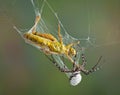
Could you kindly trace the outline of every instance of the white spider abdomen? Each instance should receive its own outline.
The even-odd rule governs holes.
[[[70,79],[70,83],[72,86],[76,86],[77,85],[81,82],[82,78],[81,74],[79,73],[81,72],[77,73],[79,72],[74,72],[76,73],[73,73]]]

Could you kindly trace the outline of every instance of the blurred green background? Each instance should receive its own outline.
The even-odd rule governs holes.
[[[83,75],[82,82],[78,86],[74,87],[70,85],[68,79],[64,73],[59,72],[53,64],[40,52],[35,48],[25,43],[18,33],[13,29],[13,25],[14,25],[22,29],[29,29],[33,25],[35,16],[33,8],[30,0],[0,0],[0,95],[120,95],[120,67],[119,69],[120,63],[120,49],[119,51],[120,45],[120,0],[58,0],[47,0],[58,14],[62,22],[69,34],[70,34],[74,37],[79,38],[85,37],[88,35],[88,31],[91,31],[90,37],[95,36],[96,45],[99,47],[89,47],[85,52],[87,59],[88,65],[87,67],[88,69],[97,62],[98,57],[102,55],[104,60],[103,63],[107,63],[102,70],[96,72],[88,76]],[[90,30],[88,26],[88,25],[90,25]]]

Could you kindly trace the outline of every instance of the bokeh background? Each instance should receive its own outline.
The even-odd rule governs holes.
[[[39,51],[35,48],[25,43],[18,33],[13,29],[13,25],[14,25],[22,29],[29,29],[33,25],[35,16],[33,8],[30,0],[0,0],[0,95],[82,95],[120,95],[120,67],[119,69],[120,63],[120,49],[119,51],[120,45],[120,0],[58,0],[47,0],[53,8],[58,14],[64,26],[70,35],[77,38],[87,37],[88,30],[90,32],[90,37],[94,36],[96,41],[95,46],[96,47],[90,46],[85,52],[88,64],[87,67],[88,69],[97,62],[98,57],[102,55],[103,57],[103,63],[107,63],[102,70],[96,72],[88,76],[82,75],[83,77],[82,82],[78,86],[74,87],[70,85],[68,79],[64,73],[59,72],[56,68],[44,55],[44,54]],[[90,24],[90,28],[88,27]]]

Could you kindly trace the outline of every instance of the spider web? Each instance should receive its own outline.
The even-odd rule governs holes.
[[[94,13],[95,11],[93,10],[91,11],[92,8],[87,4],[88,5],[84,6],[88,8],[84,8],[87,14],[85,14],[87,19],[86,23],[87,27],[86,25],[87,28],[84,33],[80,32],[81,34],[77,33],[82,36],[79,36],[79,38],[75,37],[72,37],[72,35],[69,35],[67,30],[64,27],[60,19],[57,14],[51,6],[47,1],[48,0],[40,0],[42,1],[35,0],[31,0],[33,7],[35,11],[35,15],[41,15],[41,20],[38,24],[37,27],[37,31],[43,33],[49,33],[53,35],[57,38],[58,38],[58,23],[60,23],[61,28],[61,32],[63,39],[64,44],[68,44],[73,43],[79,40],[80,42],[80,44],[75,46],[74,48],[77,50],[77,57],[76,57],[72,59],[76,60],[76,63],[79,63],[80,56],[86,49],[93,48],[95,49],[96,48],[104,47],[117,44],[120,44],[118,34],[119,36],[119,32],[116,29],[116,32],[111,31],[106,31],[103,33],[101,28],[100,30],[98,25],[97,27],[96,21],[93,20],[97,17],[96,16]],[[61,68],[63,68],[65,65],[63,61],[59,55],[53,55],[54,58]],[[113,40],[113,36],[115,32],[116,37]],[[112,40],[111,38],[112,36]]]
[[[49,33],[53,35],[57,38],[58,38],[58,29],[57,31],[58,23],[59,23],[61,27],[61,32],[64,44],[67,44],[65,45],[72,43],[76,43],[74,42],[80,41],[80,44],[75,46],[74,47],[77,52],[77,56],[75,57],[73,57],[73,58],[78,65],[79,63],[79,59],[82,57],[80,56],[82,52],[83,53],[85,49],[89,48],[90,46],[94,46],[95,48],[95,40],[92,36],[91,38],[90,27],[90,25],[88,26],[89,28],[87,29],[89,29],[87,34],[85,34],[89,36],[83,38],[83,37],[78,39],[73,37],[70,35],[69,35],[67,31],[64,27],[62,23],[57,14],[47,1],[45,0],[41,3],[38,3],[37,0],[35,0],[33,3],[33,0],[32,1],[32,3],[35,10],[35,14],[38,15],[40,14],[41,16],[41,20],[39,24],[38,23],[37,31],[39,31],[43,33]],[[57,63],[61,68],[65,68],[64,67],[68,70],[69,70],[68,67],[68,65],[66,66],[65,62],[62,60],[60,55],[53,55],[54,58]],[[67,76],[70,77],[72,73],[66,73]],[[37,7],[35,6],[41,6],[40,9]],[[37,5],[40,4],[42,5]]]

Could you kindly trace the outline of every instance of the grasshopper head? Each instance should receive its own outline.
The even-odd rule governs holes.
[[[74,46],[80,43],[80,41],[76,41],[78,42],[72,43],[70,44],[66,46],[66,47],[68,51],[68,55],[72,57],[76,55],[76,50],[71,46]]]
[[[75,49],[71,47],[70,49],[69,47],[68,54],[68,55],[72,57],[76,55],[76,50]]]

